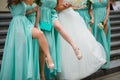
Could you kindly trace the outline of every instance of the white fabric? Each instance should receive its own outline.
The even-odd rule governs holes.
[[[114,10],[116,11],[120,11],[120,3],[118,4],[116,4],[112,5]]]
[[[95,72],[106,62],[106,58],[104,49],[103,48],[95,39],[91,33],[87,28],[85,23],[82,17],[76,12],[71,8],[69,8],[59,13],[59,18],[60,22],[65,30],[70,36],[72,38],[79,48],[81,52],[83,57],[80,61],[78,60],[77,59],[72,48],[71,47],[61,36],[60,41],[61,47],[62,63],[62,71],[59,75],[59,79],[57,80],[79,80],[86,77]]]

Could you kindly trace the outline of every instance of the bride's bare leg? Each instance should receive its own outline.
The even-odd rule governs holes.
[[[33,28],[32,31],[32,36],[33,38],[37,38],[39,43],[40,48],[42,49],[47,59],[48,67],[51,69],[55,68],[54,67],[54,65],[51,58],[48,46],[47,41],[42,31],[38,30],[37,28]]]
[[[55,20],[54,22],[54,26],[55,28],[61,35],[72,47],[78,59],[80,60],[81,58],[82,57],[78,48],[74,43],[67,33],[65,31],[61,26],[58,20]]]

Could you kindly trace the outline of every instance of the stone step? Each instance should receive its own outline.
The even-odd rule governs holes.
[[[3,49],[4,47],[4,45],[0,45],[0,49]]]
[[[120,49],[115,49],[117,50],[111,50],[110,54],[112,55],[115,54],[120,54]]]
[[[116,72],[100,77],[92,80],[119,80],[120,78],[120,71]]]
[[[110,59],[111,61],[114,60],[120,59],[120,49],[115,49],[117,50],[113,50],[109,53],[111,54]]]
[[[0,17],[1,19],[5,19],[12,18],[12,15],[9,13],[0,13]]]
[[[112,26],[111,29],[111,34],[113,34],[120,33],[120,25],[118,26]]]
[[[0,19],[0,22],[10,22],[12,20],[8,18],[9,19]]]
[[[0,70],[1,68],[2,60],[0,60]]]
[[[8,29],[10,22],[10,21],[6,22],[0,22],[0,30],[8,30]]]
[[[118,34],[111,34],[111,42],[115,41],[119,41],[120,39],[120,33],[116,33]]]
[[[120,21],[120,15],[110,15],[109,17],[111,21]]]
[[[120,37],[115,37],[117,38],[111,38],[111,43],[116,41],[120,41]]]
[[[114,50],[116,50],[120,49],[120,46],[114,47],[111,46],[111,51]]]
[[[2,60],[3,53],[4,49],[0,49],[0,60]]]
[[[0,26],[0,30],[8,30],[9,27],[7,26]]]
[[[110,15],[120,15],[120,11],[116,11],[112,10],[110,11]]]
[[[6,35],[0,35],[0,39],[6,39]]]
[[[116,30],[120,30],[120,25],[118,26],[113,26],[111,27],[111,31]]]
[[[116,34],[111,34],[111,38],[120,37],[120,33]]]
[[[9,13],[0,13],[0,22],[6,22],[7,20],[7,22],[11,20],[12,18],[11,14]]]
[[[111,48],[115,47],[114,48],[120,47],[120,40],[118,41],[111,42]]]
[[[0,28],[1,26],[4,27],[8,27],[10,23],[10,21],[6,22],[0,22]]]
[[[0,35],[8,34],[7,33],[8,30],[0,30]]]
[[[110,23],[112,27],[116,26],[120,26],[120,21],[111,21],[111,23]]]
[[[7,39],[0,39],[0,45],[4,45],[5,44],[5,40]]]
[[[95,80],[93,79],[97,80],[99,79],[95,79],[106,75],[112,74],[112,73],[120,71],[120,59],[116,59],[118,60],[114,60],[110,62],[110,68],[105,70],[103,69],[102,71],[101,69],[91,75],[86,78],[82,79],[83,80]],[[102,79],[101,78],[101,80],[102,80]],[[112,80],[112,79],[111,78],[111,80]]]
[[[5,36],[0,36],[0,49],[2,49],[3,48],[5,44],[6,36],[4,35]]]
[[[6,29],[2,29],[4,30],[0,30],[0,35],[6,35],[8,30]]]
[[[0,24],[6,22],[10,22],[12,18],[11,14],[9,13],[11,12],[0,12],[0,21],[1,23]]]

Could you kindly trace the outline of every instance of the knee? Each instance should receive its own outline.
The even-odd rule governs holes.
[[[55,25],[55,28],[57,31],[61,31],[61,26],[59,25]]]
[[[38,38],[41,38],[39,37],[44,36],[44,33],[42,31],[38,31]]]
[[[55,20],[54,25],[54,26],[57,31],[61,31],[62,27],[58,20]]]

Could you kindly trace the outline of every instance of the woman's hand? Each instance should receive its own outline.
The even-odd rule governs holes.
[[[104,26],[107,24],[108,20],[109,19],[104,19],[103,24],[104,22]]]
[[[38,28],[38,24],[35,24],[34,27],[37,28]]]
[[[69,2],[65,2],[65,3],[60,4],[62,3],[57,4],[56,9],[55,7],[56,11],[60,12],[72,6],[71,5]]]
[[[67,8],[71,7],[71,4],[68,2],[64,2],[66,3],[63,3],[63,5],[66,9]]]
[[[94,18],[91,18],[90,23],[90,25],[93,25],[94,23]]]
[[[88,6],[85,5],[81,5],[83,6],[79,7],[79,9],[84,9]]]
[[[33,8],[33,11],[37,11],[39,8],[38,4],[37,6]]]

